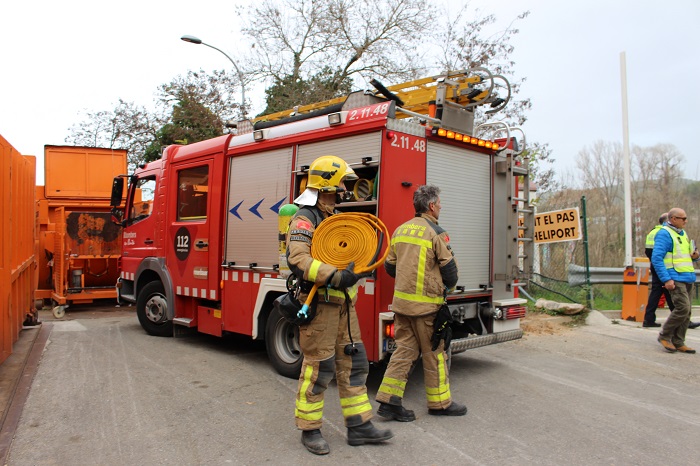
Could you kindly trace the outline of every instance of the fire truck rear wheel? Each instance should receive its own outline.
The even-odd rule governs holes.
[[[266,326],[265,339],[268,356],[274,368],[283,376],[294,379],[298,379],[300,373],[303,360],[303,355],[299,343],[299,330],[297,326],[287,322],[277,310],[273,309],[270,314]]]
[[[155,281],[145,285],[139,294],[137,300],[137,314],[140,324],[148,334],[156,336],[173,336],[173,323],[167,318],[167,301],[162,283]]]

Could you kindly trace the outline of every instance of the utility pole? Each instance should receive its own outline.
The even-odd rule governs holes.
[[[621,52],[620,56],[621,78],[622,112],[623,142],[624,187],[625,226],[625,267],[632,266],[632,221],[631,198],[631,170],[629,144],[628,111],[627,94],[626,61],[625,52]]]

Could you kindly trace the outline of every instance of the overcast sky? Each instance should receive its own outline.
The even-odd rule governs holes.
[[[469,3],[485,13],[493,13],[504,26],[526,9],[532,14],[518,24],[520,32],[513,40],[516,77],[527,77],[520,96],[532,98],[533,108],[524,129],[529,140],[550,143],[557,172],[575,174],[575,159],[580,150],[598,140],[623,142],[622,121],[620,54],[626,52],[630,145],[650,146],[660,143],[674,144],[686,158],[686,177],[700,180],[700,152],[693,146],[700,123],[700,58],[697,28],[700,21],[700,0],[633,1],[597,0],[474,0]],[[211,49],[179,41],[181,35],[192,34],[230,54],[236,55],[238,23],[233,5],[244,0],[192,0],[96,2],[79,0],[45,1],[24,0],[0,2],[0,132],[22,155],[37,155],[38,185],[43,183],[43,145],[62,145],[72,125],[83,119],[83,111],[112,110],[119,98],[151,108],[156,87],[191,69],[215,70],[231,66],[224,56]]]

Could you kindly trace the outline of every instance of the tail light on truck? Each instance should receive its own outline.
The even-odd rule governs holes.
[[[493,314],[493,318],[499,320],[508,320],[517,319],[525,317],[526,313],[526,306],[509,306],[507,307],[498,307],[494,309]]]
[[[394,314],[393,312],[380,312],[378,318],[378,345],[380,355],[380,359],[386,359],[396,348],[395,337]]]
[[[506,320],[516,319],[525,317],[526,313],[526,307],[522,306],[515,306],[513,307],[506,308],[505,317]]]

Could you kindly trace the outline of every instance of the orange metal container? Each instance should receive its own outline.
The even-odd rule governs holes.
[[[45,186],[36,186],[39,239],[36,253],[39,264],[39,286],[34,296],[53,306],[55,316],[61,317],[69,303],[89,303],[96,299],[116,298],[116,284],[118,276],[118,263],[121,253],[121,229],[112,223],[109,203],[113,178],[118,175],[127,173],[127,150],[61,146],[45,146]]]
[[[35,323],[37,319],[33,297],[37,279],[35,255],[36,225],[34,209],[36,159],[32,156],[22,156],[0,135],[0,312],[0,364],[11,354],[13,344],[17,341],[23,323]]]

